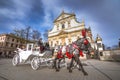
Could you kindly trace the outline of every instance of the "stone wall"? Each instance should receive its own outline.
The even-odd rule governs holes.
[[[100,60],[109,60],[116,61],[120,61],[120,49],[116,50],[106,50],[101,53],[103,55],[100,55]]]

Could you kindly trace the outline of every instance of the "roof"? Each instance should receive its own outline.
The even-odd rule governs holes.
[[[98,35],[100,34],[97,34],[96,41],[102,41],[102,38]]]
[[[63,10],[60,15],[54,20],[54,23],[62,19],[63,19],[74,16],[76,15],[73,13],[65,13]]]

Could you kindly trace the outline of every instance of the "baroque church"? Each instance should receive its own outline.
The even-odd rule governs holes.
[[[102,39],[98,34],[95,41],[93,38],[92,33],[90,26],[89,28],[84,27],[86,26],[85,25],[84,21],[78,22],[76,18],[76,15],[73,13],[65,13],[63,10],[62,12],[54,21],[54,25],[52,29],[48,32],[48,40],[50,47],[54,47],[58,45],[66,45],[70,44],[75,41],[82,36],[82,32],[81,34],[82,29],[86,29],[87,31],[87,39],[88,39],[90,43],[93,48],[93,49],[101,51],[103,50],[102,43]]]

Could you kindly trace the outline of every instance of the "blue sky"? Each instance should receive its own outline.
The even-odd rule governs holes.
[[[88,27],[90,26],[92,30],[93,35],[94,39],[98,33],[103,39],[103,43],[108,46],[117,45],[120,37],[120,0],[0,0],[0,34],[3,33],[8,33],[12,32],[13,29],[18,28],[18,29],[23,28],[27,26],[31,26],[34,29],[36,29],[43,33],[46,29],[51,29],[53,26],[53,21],[59,16],[62,11],[63,10],[68,13],[70,13],[74,12],[76,15],[77,19],[79,22],[84,19],[86,27]]]

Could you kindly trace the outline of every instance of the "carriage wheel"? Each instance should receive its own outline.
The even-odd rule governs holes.
[[[17,54],[13,57],[12,62],[13,66],[17,66],[19,63],[19,55]]]
[[[35,70],[39,69],[40,66],[39,63],[40,62],[38,57],[34,57],[31,62],[31,66],[33,70]]]
[[[54,67],[54,65],[53,60],[49,61],[47,64],[49,69],[53,69]]]

